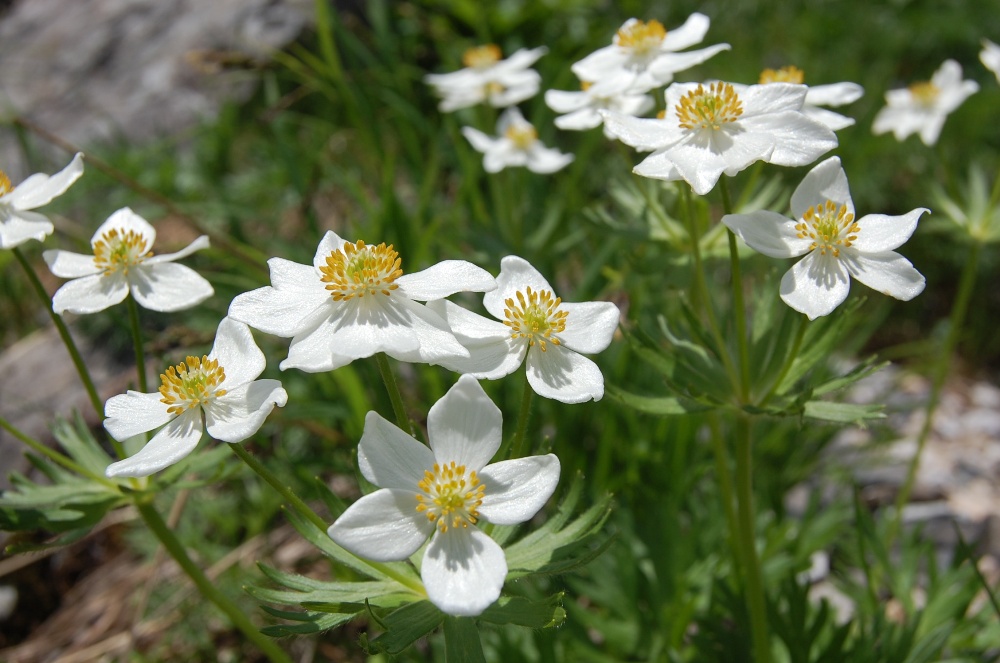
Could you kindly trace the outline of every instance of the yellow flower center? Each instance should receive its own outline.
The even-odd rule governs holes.
[[[912,84],[908,88],[912,95],[915,101],[924,106],[929,106],[933,104],[941,91],[934,83],[927,81]]]
[[[588,81],[581,81],[581,89],[582,91],[586,91],[590,89],[592,87],[593,83]]]
[[[188,356],[185,361],[169,368],[160,376],[162,383],[159,389],[161,396],[161,402],[168,405],[168,413],[178,415],[192,408],[206,405],[213,399],[224,395],[226,390],[217,388],[225,381],[224,368],[219,365],[218,361],[204,356],[200,359],[194,356]]]
[[[0,196],[6,195],[15,189],[6,173],[0,170]]]
[[[512,329],[512,338],[527,338],[530,345],[538,344],[543,352],[547,350],[546,343],[561,345],[560,339],[554,335],[565,331],[565,321],[568,315],[567,311],[559,309],[561,298],[554,297],[552,291],[534,291],[528,286],[524,292],[518,291],[515,298],[505,299],[504,324]]]
[[[496,44],[487,44],[467,49],[462,56],[462,61],[465,66],[479,69],[486,68],[493,65],[501,59],[502,53],[501,49]]]
[[[687,129],[706,129],[719,130],[723,124],[734,122],[743,114],[742,102],[731,84],[721,82],[711,83],[707,91],[701,84],[682,98],[675,108],[681,127]]]
[[[860,228],[854,221],[854,215],[848,212],[846,205],[837,206],[833,201],[810,207],[803,216],[803,220],[796,225],[797,236],[801,239],[808,238],[813,240],[809,250],[819,249],[821,254],[825,256],[828,250],[834,257],[839,257],[841,248],[850,247],[857,238]]]
[[[644,55],[658,48],[666,36],[667,32],[663,25],[655,19],[648,22],[638,21],[626,27],[619,29],[616,35],[617,45],[632,50],[635,54]]]
[[[400,268],[401,260],[391,245],[366,246],[360,239],[354,244],[347,242],[342,249],[331,252],[326,259],[326,264],[320,268],[322,280],[335,301],[348,300],[356,296],[362,299],[366,294],[373,295],[380,293],[386,296],[399,287],[394,281],[404,273]]]
[[[118,229],[112,229],[105,232],[93,245],[95,266],[107,276],[120,271],[126,275],[131,267],[138,265],[153,254],[151,250],[149,238],[133,230],[122,231]]]
[[[485,487],[480,481],[475,471],[467,472],[466,467],[452,461],[446,465],[434,464],[432,471],[425,471],[423,479],[418,482],[419,491],[416,495],[417,504],[416,511],[425,514],[429,521],[437,523],[438,530],[445,532],[450,528],[466,527],[477,522],[478,508],[482,503],[485,493]]]
[[[779,82],[802,84],[804,81],[804,71],[792,65],[789,65],[776,70],[768,68],[761,73],[759,80],[759,84],[765,84]]]
[[[537,141],[538,137],[537,131],[533,126],[525,124],[513,124],[505,130],[505,137],[513,142],[516,147],[521,150],[527,150]]]

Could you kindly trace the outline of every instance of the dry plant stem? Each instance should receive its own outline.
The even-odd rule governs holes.
[[[0,416],[0,428],[5,430],[38,453],[69,470],[111,488],[117,488],[117,484],[103,476],[98,475],[80,465],[70,458],[32,438],[11,424],[5,419]]]
[[[377,352],[375,356],[378,367],[389,396],[397,422],[397,426],[402,430],[407,432],[412,436],[414,432],[406,412],[402,397],[397,384],[386,354],[382,352]]]
[[[138,390],[143,393],[148,393],[148,385],[147,381],[145,357],[137,304],[130,293],[127,298],[127,305],[136,361],[138,380]]]

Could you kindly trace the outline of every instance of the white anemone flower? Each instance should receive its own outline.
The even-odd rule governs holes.
[[[711,20],[703,14],[693,12],[682,26],[668,32],[660,22],[654,19],[647,22],[632,18],[625,22],[616,33],[610,46],[600,48],[570,67],[581,81],[601,81],[619,78],[627,79],[629,85],[635,92],[644,92],[672,81],[674,74],[704,62],[716,54],[730,48],[729,44],[719,44],[697,50],[676,52],[703,41]]]
[[[274,406],[285,406],[287,395],[280,382],[272,379],[256,380],[265,367],[265,357],[256,345],[247,326],[225,317],[220,323],[211,353],[202,357],[188,356],[185,361],[169,368],[160,376],[162,383],[157,393],[128,392],[111,398],[106,402],[104,427],[119,442],[151,430],[160,429],[139,452],[128,458],[111,464],[106,470],[107,477],[143,477],[162,470],[189,455],[197,445],[205,428],[212,438],[229,443],[242,442],[257,432]]]
[[[918,82],[906,88],[887,91],[885,97],[887,105],[879,111],[873,121],[872,130],[875,135],[891,132],[898,141],[902,141],[912,134],[918,133],[922,142],[929,147],[936,144],[947,116],[956,109],[971,95],[979,90],[978,83],[972,80],[962,80],[962,68],[958,62],[950,59],[945,61],[933,75],[930,81]]]
[[[980,60],[984,66],[992,72],[997,78],[999,84],[1000,82],[1000,46],[993,42],[987,39],[983,39],[982,44],[983,48],[979,55]]]
[[[615,304],[608,302],[567,303],[555,296],[553,289],[541,274],[525,260],[516,256],[508,256],[502,259],[496,290],[484,295],[484,307],[498,322],[468,311],[450,302],[434,302],[429,305],[444,317],[455,335],[469,351],[469,358],[450,358],[439,363],[449,369],[481,379],[497,379],[511,373],[526,361],[528,383],[538,395],[566,403],[575,403],[602,399],[604,392],[603,376],[598,366],[580,353],[599,353],[609,346],[620,319],[620,312]]]
[[[655,103],[652,96],[641,92],[634,92],[627,85],[627,80],[619,78],[593,83],[583,82],[581,91],[547,90],[544,98],[547,105],[554,111],[563,114],[555,119],[554,123],[559,129],[581,131],[599,127],[604,122],[599,110],[609,110],[630,116],[641,116],[653,109]]]
[[[498,108],[511,106],[534,96],[540,90],[541,76],[530,67],[548,50],[544,47],[518,50],[507,59],[501,59],[501,49],[493,43],[468,49],[463,55],[464,69],[446,74],[429,74],[424,77],[425,82],[432,86],[442,99],[438,108],[444,113],[485,103]]]
[[[837,107],[858,101],[864,93],[863,87],[853,82],[841,82],[837,83],[809,86],[805,98],[802,111],[806,116],[823,124],[835,132],[855,124],[854,119],[821,107],[826,106]],[[798,84],[804,84],[804,72],[796,66],[786,66],[776,70],[767,68],[761,73],[758,83],[763,84],[780,82]]]
[[[714,82],[709,84],[675,83],[666,89],[666,109],[661,119],[634,118],[603,110],[606,130],[623,142],[640,150],[654,152],[632,170],[638,175],[658,179],[687,181],[696,193],[703,196],[713,188],[722,174],[734,175],[758,160],[784,166],[800,166],[808,164],[838,145],[836,135],[826,126],[805,116],[802,111],[807,90],[805,86],[786,83],[747,86],[738,92],[731,83]]]
[[[560,463],[554,454],[513,459],[487,465],[501,445],[502,414],[473,377],[463,375],[444,397],[431,407],[427,422],[429,449],[374,412],[368,412],[358,452],[359,468],[366,479],[380,488],[352,504],[328,530],[329,536],[342,547],[358,556],[382,562],[406,560],[430,538],[421,563],[421,575],[429,600],[443,612],[456,616],[477,616],[498,599],[508,570],[503,549],[487,534],[474,525],[481,519],[497,525],[514,525],[531,519],[549,499],[558,483]]]
[[[173,262],[209,246],[208,236],[201,236],[184,249],[175,253],[154,255],[152,249],[157,233],[150,223],[128,208],[122,208],[111,215],[97,230],[91,240],[93,255],[87,255],[61,250],[45,250],[43,257],[54,275],[71,280],[59,288],[53,296],[53,310],[59,314],[67,311],[78,314],[95,313],[121,302],[131,293],[137,303],[147,309],[162,312],[172,312],[192,307],[210,297],[214,292],[210,283],[191,269]]]
[[[77,153],[69,164],[61,171],[53,175],[37,174],[31,175],[15,188],[6,174],[0,171],[0,249],[12,249],[29,240],[41,241],[53,232],[53,225],[44,215],[29,211],[47,204],[67,190],[83,173],[83,153]]]
[[[497,124],[497,137],[491,137],[473,127],[463,127],[462,132],[476,151],[484,154],[483,164],[486,171],[490,173],[498,172],[509,166],[523,166],[536,173],[546,174],[558,171],[573,161],[574,155],[562,153],[558,149],[545,147],[538,138],[537,131],[533,125],[526,121],[518,109],[513,107],[506,110],[500,117]]]
[[[785,273],[780,284],[780,296],[789,306],[813,319],[829,314],[847,298],[851,276],[869,287],[900,300],[909,300],[924,291],[925,279],[908,260],[894,251],[911,236],[921,215],[929,210],[920,207],[902,216],[871,214],[855,220],[855,211],[846,176],[837,157],[832,157],[819,164],[808,173],[792,195],[791,205],[795,220],[767,210],[723,216],[722,222],[754,249],[775,259],[806,256]]]
[[[442,298],[461,291],[483,292],[496,288],[495,279],[486,271],[466,261],[446,260],[419,272],[404,275],[398,254],[391,245],[368,246],[364,241],[349,242],[329,230],[320,242],[311,265],[303,265],[276,257],[268,260],[272,284],[237,296],[231,304],[228,315],[266,333],[292,338],[288,356],[280,365],[280,369],[296,368],[309,372],[330,371],[381,351],[401,361],[435,363],[443,358],[468,355],[440,317],[418,302]]]

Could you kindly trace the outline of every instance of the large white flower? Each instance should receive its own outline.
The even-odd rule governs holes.
[[[430,449],[375,413],[369,411],[357,456],[363,477],[380,488],[351,505],[329,529],[329,537],[350,552],[376,561],[406,560],[430,538],[421,563],[421,575],[429,600],[443,612],[458,616],[477,616],[498,599],[507,573],[504,550],[475,524],[481,519],[499,525],[514,525],[531,519],[553,494],[561,471],[558,458],[552,454],[514,459],[487,465],[501,444],[502,415],[473,377],[463,376],[429,411],[427,424]]]
[[[554,124],[559,128],[565,130],[588,130],[601,125],[604,122],[599,110],[609,110],[630,116],[640,116],[651,110],[656,105],[651,95],[631,90],[624,79],[618,78],[595,83],[583,82],[581,91],[547,90],[544,98],[547,105],[561,115],[555,119]]]
[[[998,82],[1000,82],[1000,46],[993,42],[987,39],[983,39],[982,44],[983,48],[979,56],[981,62],[986,67],[997,77]]]
[[[754,249],[771,257],[784,259],[806,255],[783,276],[780,287],[780,296],[788,305],[812,319],[829,314],[847,298],[851,277],[872,288],[900,300],[910,300],[923,291],[926,279],[905,258],[894,251],[911,236],[921,215],[929,210],[921,207],[901,216],[873,214],[855,220],[855,210],[839,158],[831,157],[811,170],[796,189],[791,200],[792,220],[769,210],[723,216],[722,222]]]
[[[863,96],[864,90],[862,86],[852,82],[842,82],[829,84],[809,86],[805,98],[802,111],[806,116],[823,124],[832,130],[837,131],[856,124],[854,119],[821,107],[826,106],[835,107],[852,103]],[[762,72],[758,82],[764,84],[781,82],[799,84],[804,84],[804,71],[794,66],[786,66],[777,70],[767,69]]]
[[[879,111],[873,121],[872,132],[877,135],[891,131],[897,140],[902,141],[914,133],[918,133],[922,142],[928,146],[934,145],[937,141],[947,116],[980,88],[974,80],[962,80],[962,69],[959,63],[949,59],[934,73],[930,81],[915,83],[907,88],[887,91],[885,97],[887,105]]]
[[[634,168],[635,173],[650,178],[687,181],[696,193],[703,195],[710,191],[723,173],[732,176],[759,160],[783,166],[799,166],[808,164],[837,145],[837,138],[831,129],[801,113],[807,91],[805,86],[786,83],[747,86],[739,92],[729,83],[715,82],[710,84],[676,83],[666,89],[666,110],[662,119],[633,118],[604,110],[606,131],[636,149],[654,152]]]
[[[59,288],[53,297],[53,310],[60,315],[66,311],[79,314],[98,312],[124,300],[130,292],[138,304],[148,309],[163,312],[177,311],[195,306],[213,294],[213,289],[209,282],[188,267],[173,262],[209,246],[208,236],[202,236],[177,253],[154,255],[152,249],[157,234],[152,225],[127,207],[114,212],[98,229],[91,240],[93,255],[86,255],[60,250],[45,250],[43,256],[53,274],[59,277],[73,279]]]
[[[278,257],[268,260],[272,284],[237,296],[230,305],[229,316],[267,333],[292,338],[288,356],[280,365],[281,369],[296,368],[310,372],[330,371],[354,361],[382,351],[400,361],[436,363],[440,359],[468,354],[438,315],[417,302],[443,298],[461,291],[485,292],[496,287],[494,278],[486,271],[466,261],[447,260],[416,273],[404,275],[398,254],[391,245],[368,246],[362,241],[348,242],[331,231],[321,239],[312,265],[302,265]]]
[[[542,145],[534,126],[525,120],[517,108],[508,108],[500,117],[497,124],[497,137],[491,137],[480,131],[471,127],[463,127],[462,132],[476,150],[484,154],[484,168],[487,172],[495,173],[509,166],[523,166],[534,172],[545,174],[558,171],[573,161],[574,156]]]
[[[503,108],[519,103],[537,94],[541,80],[540,75],[530,67],[548,50],[544,47],[518,50],[507,59],[501,59],[501,49],[493,44],[468,49],[463,56],[464,69],[446,74],[428,74],[423,78],[442,98],[439,108],[442,112],[450,112],[485,102],[494,107]]]
[[[53,224],[43,215],[29,211],[47,204],[53,199],[66,191],[83,173],[83,153],[77,153],[70,163],[61,171],[53,175],[33,174],[16,187],[12,186],[9,177],[0,171],[0,249],[11,249],[29,240],[42,240],[53,232]]]
[[[604,393],[604,377],[596,363],[578,353],[597,353],[607,348],[619,323],[620,311],[610,302],[567,303],[555,296],[553,289],[541,274],[525,260],[516,256],[507,256],[502,261],[496,289],[484,296],[484,306],[499,322],[475,314],[447,301],[428,304],[446,319],[452,331],[470,353],[469,358],[451,358],[437,362],[449,369],[483,379],[496,379],[514,372],[526,359],[528,383],[541,396],[570,404],[601,399]]]
[[[110,399],[106,402],[104,427],[115,439],[122,441],[144,432],[161,428],[137,454],[112,464],[105,470],[108,477],[142,477],[164,469],[186,457],[198,445],[205,427],[212,438],[231,443],[241,442],[257,432],[274,406],[284,406],[288,396],[278,380],[255,380],[265,368],[265,359],[246,325],[225,317],[220,323],[212,350],[208,355],[200,358],[193,356],[162,374],[159,393],[128,392]]]

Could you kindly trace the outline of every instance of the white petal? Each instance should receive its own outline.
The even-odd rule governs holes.
[[[620,312],[617,306],[610,302],[585,302],[583,303],[562,303],[560,308],[568,313],[565,323],[565,330],[559,334],[560,341],[568,348],[577,352],[588,353],[601,352],[609,346],[620,321]]]
[[[558,117],[554,121],[555,126],[560,129],[570,131],[582,131],[591,129],[601,125],[603,121],[603,117],[594,108],[583,108]]]
[[[558,483],[560,472],[560,462],[554,454],[535,456],[504,461],[487,466],[478,474],[485,487],[485,495],[478,511],[486,521],[499,525],[511,525],[525,522],[534,516],[545,504],[553,493]]]
[[[278,365],[280,369],[296,368],[308,372],[323,372],[332,370],[349,364],[358,357],[348,356],[334,350],[337,346],[335,341],[336,329],[330,322],[336,309],[324,306],[304,321],[303,330],[293,337],[289,349],[287,358]]]
[[[209,435],[215,439],[229,443],[242,442],[256,433],[275,406],[283,407],[287,402],[287,394],[279,381],[270,379],[256,381],[236,387],[204,407],[206,426]]]
[[[797,219],[801,219],[809,208],[824,204],[828,201],[841,205],[846,205],[849,213],[854,214],[855,210],[850,194],[847,177],[841,165],[840,158],[835,156],[827,159],[815,166],[805,177],[793,193],[791,200],[791,209]]]
[[[813,106],[808,105],[803,107],[802,112],[806,117],[825,126],[832,131],[838,131],[855,124],[855,119],[833,111]]]
[[[93,255],[87,255],[61,250],[48,250],[43,252],[43,257],[53,274],[61,278],[76,278],[96,274],[101,272],[95,263]]]
[[[862,86],[852,82],[842,82],[838,83],[810,86],[806,94],[805,104],[816,106],[839,106],[851,103],[863,96],[864,90]]]
[[[4,201],[17,209],[28,210],[43,206],[66,191],[83,173],[83,153],[77,153],[68,165],[60,171],[50,176],[42,174],[36,174],[29,177],[6,196]]]
[[[417,551],[435,529],[435,525],[416,511],[417,500],[414,492],[381,489],[363,497],[349,507],[328,529],[328,535],[340,546],[358,556],[380,562],[404,560]]]
[[[657,57],[649,66],[649,72],[652,77],[661,84],[669,83],[673,78],[674,74],[693,67],[706,61],[715,55],[731,48],[729,44],[723,43],[700,49],[678,53],[664,53]]]
[[[786,111],[768,116],[766,121],[762,118],[749,118],[742,123],[749,130],[765,130],[774,142],[774,150],[765,160],[773,164],[785,166],[802,166],[813,162],[820,156],[838,146],[838,139],[832,130],[820,123],[810,119],[799,111]],[[768,84],[763,87],[770,87],[778,84]]]
[[[548,148],[538,145],[534,145],[529,152],[527,160],[526,167],[533,172],[541,174],[547,174],[555,172],[562,169],[574,160],[574,155],[563,153],[554,148]]]
[[[445,260],[421,271],[401,276],[396,282],[399,286],[398,294],[417,301],[425,301],[442,299],[458,292],[485,292],[496,288],[495,278],[485,270],[467,261],[461,260]]]
[[[114,229],[124,234],[131,230],[148,240],[148,246],[152,246],[155,241],[156,231],[150,223],[126,206],[114,212],[108,218],[95,232],[91,242],[93,244],[109,231]]]
[[[505,108],[526,100],[536,95],[540,89],[541,79],[537,72],[531,71],[525,73],[531,75],[520,80],[509,82],[497,81],[505,86],[498,91],[490,91],[488,100],[490,105],[497,108]]]
[[[943,128],[946,117],[945,115],[937,115],[927,119],[919,131],[919,135],[922,142],[927,146],[931,146],[935,145]]]
[[[785,258],[796,257],[807,252],[813,242],[809,239],[797,237],[795,226],[798,222],[773,212],[762,209],[751,213],[724,215],[721,222],[729,228],[749,246],[760,253],[775,258]]]
[[[120,442],[134,436],[157,428],[165,424],[177,415],[167,412],[169,406],[161,401],[161,395],[157,393],[143,393],[130,390],[125,394],[114,396],[105,403],[105,418],[103,425],[112,437]]]
[[[598,49],[572,65],[571,70],[581,81],[602,81],[620,71],[628,60],[628,54],[616,46],[612,45]]]
[[[320,274],[321,267],[325,266],[327,257],[331,254],[337,251],[341,251],[348,242],[332,231],[327,231],[321,240],[314,255],[313,264],[316,275]]]
[[[511,373],[521,365],[528,344],[522,339],[513,339],[509,328],[500,323],[471,312],[447,300],[428,302],[427,307],[434,311],[444,319],[453,333],[459,341],[469,352],[470,357],[455,357],[438,360],[438,364],[452,371],[469,374],[478,379],[497,379]]]
[[[857,221],[861,229],[852,245],[857,250],[864,253],[876,253],[896,249],[908,240],[916,228],[920,215],[931,212],[925,208],[917,208],[904,215],[892,216],[877,214],[866,215]]]
[[[208,356],[218,360],[226,375],[223,385],[227,390],[250,382],[258,377],[266,366],[265,357],[255,342],[247,325],[227,317],[220,322],[213,347]]]
[[[452,529],[444,533],[436,531],[422,559],[421,576],[430,601],[444,613],[456,616],[475,616],[480,614],[498,599],[507,573],[507,565],[502,548],[487,535],[476,527]]]
[[[818,251],[814,251],[795,264],[783,277],[780,286],[780,298],[792,308],[807,315],[810,320],[829,314],[846,299],[849,291],[849,278],[848,273],[841,260],[829,254],[823,256]]]
[[[868,287],[900,300],[909,301],[921,293],[925,286],[925,279],[906,258],[892,251],[877,253],[859,253],[852,250],[841,251],[845,264],[853,277]]]
[[[483,132],[471,127],[462,127],[462,133],[470,143],[474,149],[481,153],[486,153],[493,149],[497,141]]]
[[[364,430],[358,449],[358,461],[361,472],[368,481],[382,488],[416,491],[418,482],[423,479],[425,471],[431,469],[434,464],[434,454],[428,447],[422,444],[374,411],[369,411],[366,416]]]
[[[183,249],[174,253],[154,255],[144,261],[145,265],[176,261],[188,256],[199,250],[205,249],[210,246],[210,241],[207,235],[202,235],[195,240],[189,245]]]
[[[328,308],[333,302],[313,267],[292,262],[278,258],[272,258],[269,262],[272,284],[237,296],[231,303],[228,316],[267,333],[283,337],[292,337],[304,332],[307,323],[320,307]]]
[[[214,292],[210,283],[190,268],[174,263],[166,262],[152,265],[143,264],[130,270],[128,278],[131,291],[138,304],[148,309],[161,312],[173,312],[193,307],[211,296]]]
[[[545,103],[555,112],[561,114],[571,113],[589,106],[591,102],[591,97],[584,91],[566,91],[565,90],[547,90],[544,96]]]
[[[111,464],[105,472],[108,477],[144,477],[173,465],[191,453],[197,445],[202,435],[200,408],[195,408],[184,413],[169,423],[161,430],[136,454],[128,458]]]
[[[59,314],[67,311],[76,314],[87,314],[101,311],[124,300],[129,291],[127,282],[122,274],[117,273],[109,275],[98,274],[75,279],[66,283],[57,290],[53,297],[53,311]]]
[[[497,63],[494,68],[502,73],[504,72],[528,68],[549,51],[548,48],[543,46],[532,49],[519,49],[507,58]]]
[[[552,288],[543,276],[527,261],[517,256],[507,256],[502,259],[500,274],[496,277],[497,289],[487,293],[484,297],[484,306],[489,313],[499,320],[505,319],[504,312],[506,306],[505,301],[510,298],[516,298],[517,291],[524,291],[530,286],[534,292],[545,290],[553,292]]]
[[[641,150],[649,151],[668,147],[683,139],[684,135],[675,124],[663,119],[643,118],[638,118],[615,111],[601,111],[600,113],[604,119],[605,130],[611,135],[626,144]]]
[[[453,461],[461,466],[466,466],[469,471],[479,471],[488,463],[501,445],[502,416],[498,407],[492,402],[476,379],[464,374],[447,393],[430,408],[427,422],[429,443],[437,462],[444,464]]]
[[[593,361],[571,350],[548,344],[544,353],[537,345],[529,348],[527,356],[527,378],[532,389],[541,396],[567,403],[578,403],[590,400],[601,400],[604,392],[604,382],[602,373]]]
[[[12,249],[30,240],[42,241],[53,232],[54,228],[51,222],[43,215],[27,211],[8,209],[6,219],[0,209],[0,249]]]
[[[669,30],[661,45],[661,49],[672,51],[680,50],[701,42],[704,38],[710,26],[710,18],[703,14],[694,11],[681,26]]]

